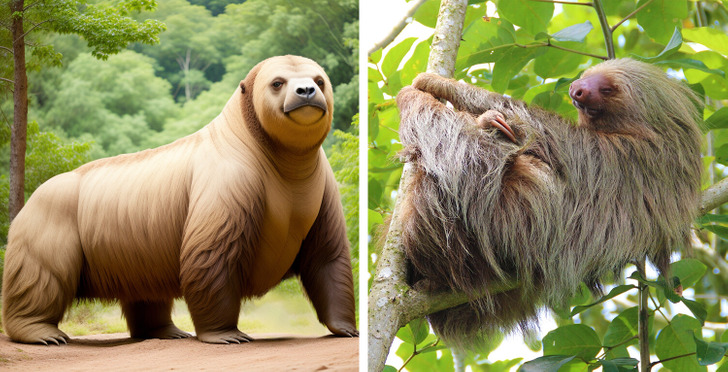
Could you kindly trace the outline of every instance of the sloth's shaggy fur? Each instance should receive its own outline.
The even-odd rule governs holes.
[[[609,87],[589,111],[580,110],[578,123],[492,92],[430,74],[422,74],[396,97],[401,116],[400,136],[405,148],[401,157],[414,165],[414,180],[404,199],[404,247],[413,267],[411,282],[423,281],[430,290],[463,290],[473,299],[467,304],[431,315],[429,319],[437,333],[453,345],[471,345],[497,332],[532,328],[538,309],[545,305],[562,305],[578,291],[581,281],[597,293],[601,288],[600,278],[621,270],[627,263],[647,256],[662,272],[668,271],[671,252],[688,243],[690,223],[697,210],[701,172],[699,115],[693,91],[654,66],[628,59],[606,61],[587,70],[581,78],[597,77]],[[518,145],[494,129],[477,126],[477,117],[488,110],[499,110],[516,132]],[[490,283],[507,280],[519,282],[519,288],[504,293],[488,294]],[[450,101],[456,110],[447,108],[437,97]]]

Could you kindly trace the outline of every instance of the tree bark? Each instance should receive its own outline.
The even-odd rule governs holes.
[[[14,88],[13,92],[14,106],[14,114],[11,132],[9,175],[10,179],[9,192],[9,217],[11,222],[22,208],[25,200],[24,182],[27,128],[28,104],[28,85],[27,80],[23,18],[24,0],[13,0],[10,4],[12,22],[11,27],[12,44],[14,57]]]
[[[454,302],[463,303],[468,300],[463,294],[443,294],[443,302],[433,300],[431,295],[415,291],[408,286],[404,253],[401,240],[402,227],[400,219],[401,207],[399,197],[394,208],[392,219],[385,243],[377,264],[377,268],[368,300],[369,328],[369,352],[368,367],[369,371],[381,371],[384,367],[388,353],[397,331],[413,319],[440,310],[454,306]],[[443,0],[441,4],[430,53],[427,71],[437,73],[446,77],[452,77],[462,32],[468,0]],[[403,171],[398,196],[406,193],[411,181],[411,166],[406,164]],[[453,302],[452,295],[456,295]]]

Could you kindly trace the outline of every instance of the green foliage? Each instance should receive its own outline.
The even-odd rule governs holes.
[[[58,174],[70,171],[89,161],[89,151],[92,144],[73,141],[67,143],[57,135],[51,132],[40,132],[37,122],[30,122],[28,128],[28,146],[26,154],[26,175],[25,190],[28,195],[32,194],[40,185],[52,177]]]
[[[347,236],[350,243],[351,261],[354,278],[356,304],[358,307],[359,289],[359,200],[359,139],[358,134],[359,120],[358,113],[351,124],[352,133],[336,130],[332,133],[338,143],[333,144],[328,152],[328,157],[338,183],[347,226]]]
[[[707,364],[717,364],[721,371],[728,370],[725,354],[728,337],[721,339],[710,323],[723,330],[726,324],[724,301],[728,295],[728,272],[725,258],[728,253],[728,213],[721,207],[716,213],[703,216],[696,223],[704,249],[695,250],[695,258],[680,260],[672,264],[672,274],[684,292],[676,294],[663,278],[648,280],[634,273],[624,284],[608,287],[609,293],[600,298],[591,298],[586,292],[575,297],[568,309],[553,309],[558,327],[543,338],[543,357],[525,363],[508,361],[506,371],[517,363],[523,371],[562,371],[581,370],[628,371],[637,369],[639,355],[635,353],[638,331],[637,293],[639,285],[649,285],[648,337],[655,367],[677,371],[705,370]],[[487,8],[480,2],[469,2],[453,78],[539,106],[574,120],[576,113],[568,96],[568,84],[589,66],[599,63],[607,54],[604,36],[597,14],[592,6],[558,5],[534,1],[495,1],[497,14],[485,14]],[[706,130],[712,129],[714,156],[705,156],[706,169],[713,166],[718,177],[704,182],[706,186],[725,176],[724,166],[728,165],[728,111],[723,107],[728,96],[728,36],[728,12],[721,2],[692,2],[685,0],[654,0],[636,14],[632,14],[645,0],[603,0],[608,24],[612,26],[631,16],[614,30],[613,38],[617,57],[641,58],[658,65],[691,84],[694,90],[706,98],[704,112]],[[432,35],[423,35],[418,38],[403,38],[369,55],[368,74],[369,103],[368,122],[369,169],[368,176],[369,234],[375,236],[391,212],[402,171],[397,155],[401,147],[398,135],[399,119],[394,96],[426,67]],[[447,349],[432,353],[422,352],[436,336],[415,333],[411,323],[397,334],[402,343],[396,353],[411,371],[453,369],[452,355]],[[472,370],[495,370],[498,357],[490,348],[468,353],[460,358]],[[439,2],[432,0],[419,7],[413,18],[424,27],[434,28]],[[708,244],[714,235],[719,238],[713,246]],[[705,16],[706,21],[697,20],[699,11]],[[539,350],[538,342],[528,342]],[[371,252],[380,248],[373,244]]]
[[[68,141],[51,132],[40,131],[38,123],[34,121],[29,123],[27,135],[27,147],[25,180],[25,190],[27,197],[45,181],[58,174],[70,171],[90,160],[89,155],[91,144],[77,141]],[[9,180],[6,174],[0,174],[0,209],[8,211]],[[0,213],[0,246],[4,247],[7,243],[7,237],[9,226],[9,221],[7,213]],[[6,142],[3,146],[6,152]]]
[[[141,150],[144,141],[156,131],[161,131],[165,121],[174,118],[177,108],[169,95],[170,86],[168,82],[154,75],[155,65],[153,60],[131,51],[125,51],[117,55],[112,56],[105,62],[99,61],[87,54],[80,55],[51,83],[44,83],[38,97],[44,104],[37,110],[31,111],[31,116],[37,115],[40,122],[57,131],[61,131],[71,137],[95,141],[102,149],[96,149],[94,158]]]
[[[220,34],[220,30],[214,26],[215,19],[208,10],[201,6],[193,5],[184,0],[172,0],[162,2],[159,8],[152,15],[166,24],[168,30],[160,36],[160,42],[158,46],[147,46],[137,45],[136,49],[158,61],[161,68],[159,75],[172,83],[174,87],[171,91],[174,97],[180,101],[188,101],[196,96],[203,90],[208,89],[212,81],[220,81],[222,69],[219,65],[223,56],[216,43],[212,41]],[[213,67],[209,79],[206,73],[211,66]]]
[[[158,34],[166,29],[163,23],[155,20],[146,20],[142,22],[138,22],[129,17],[132,13],[139,12],[143,10],[150,11],[156,7],[156,0],[123,0],[114,5],[103,2],[95,4],[88,4],[82,0],[57,0],[53,5],[40,7],[39,17],[44,20],[53,20],[50,24],[53,31],[63,34],[77,34],[84,38],[92,49],[91,54],[97,58],[106,59],[111,55],[118,53],[130,43],[139,42],[147,44],[153,44],[159,41]]]
[[[190,3],[196,5],[201,5],[210,11],[213,16],[217,16],[219,14],[224,12],[227,5],[232,4],[239,4],[245,2],[245,0],[190,0]]]

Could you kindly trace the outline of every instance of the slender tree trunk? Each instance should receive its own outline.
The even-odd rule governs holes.
[[[401,239],[402,228],[400,210],[400,199],[396,203],[386,241],[378,261],[377,268],[369,297],[369,349],[368,368],[370,372],[380,371],[384,368],[387,356],[397,331],[413,319],[435,311],[430,310],[422,312],[412,310],[432,307],[433,301],[415,300],[425,296],[410,289],[406,282],[406,268]],[[441,4],[434,36],[429,57],[427,70],[448,77],[453,77],[456,58],[463,27],[468,0],[443,0]],[[412,176],[411,165],[405,165],[400,183],[399,196],[407,192]],[[461,296],[455,302],[439,308],[441,310],[467,301],[467,297]]]
[[[28,109],[28,89],[26,67],[23,16],[24,0],[13,0],[10,4],[12,22],[11,27],[12,43],[14,58],[14,89],[13,93],[14,105],[14,111],[13,124],[11,128],[10,178],[9,195],[9,216],[11,222],[22,208],[24,204],[24,182]]]

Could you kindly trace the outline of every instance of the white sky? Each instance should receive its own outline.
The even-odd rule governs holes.
[[[414,1],[406,2],[403,0],[369,0],[360,2],[361,8],[361,49],[361,53],[367,53],[372,46],[386,37],[395,25],[401,21],[404,16],[414,3]],[[411,32],[409,29],[404,31]]]

